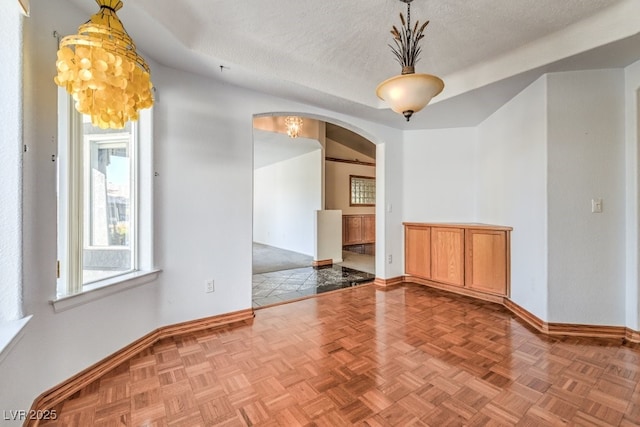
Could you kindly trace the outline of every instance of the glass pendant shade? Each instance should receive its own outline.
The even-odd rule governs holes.
[[[444,82],[439,78],[435,76],[427,74],[418,74],[415,73],[399,75],[388,79],[379,84],[376,90],[377,96],[386,102],[394,112],[404,115],[408,121],[412,114],[421,110],[429,103],[432,98],[440,93],[444,87]]]
[[[425,21],[421,26],[418,20],[412,28],[411,23],[411,0],[399,0],[407,5],[406,21],[404,15],[400,13],[401,24],[399,28],[394,25],[390,32],[393,37],[393,44],[388,44],[396,60],[402,67],[402,74],[388,79],[378,85],[376,91],[377,96],[388,104],[393,111],[403,115],[408,122],[413,114],[421,110],[437,95],[444,89],[444,82],[438,77],[428,74],[415,74],[415,66],[421,52],[420,41],[425,37],[424,32],[430,21]]]
[[[138,120],[138,110],[153,106],[152,87],[149,67],[143,58],[137,53],[135,45],[123,26],[116,13],[123,5],[121,0],[96,0],[100,8],[99,12],[93,15],[88,22],[80,26],[77,34],[64,37],[61,42],[56,61],[57,75],[54,79],[56,84],[66,89],[74,99],[76,108],[80,113],[90,115],[93,125],[102,128],[122,129],[128,120]]]

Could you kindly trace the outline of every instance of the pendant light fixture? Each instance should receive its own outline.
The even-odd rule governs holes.
[[[138,120],[138,110],[152,107],[153,101],[151,92],[150,69],[144,59],[137,53],[135,45],[115,13],[123,6],[122,0],[95,0],[101,9],[78,29],[78,34],[64,37],[61,41],[56,64],[58,74],[54,79],[56,84],[66,89],[73,97],[76,108],[80,113],[90,115],[93,125],[102,128],[122,129],[128,120]]]
[[[287,128],[287,135],[292,138],[297,138],[302,128],[303,122],[302,117],[292,116],[287,116],[285,119],[285,124]]]
[[[411,0],[399,0],[407,4],[407,20],[400,12],[401,27],[400,31],[394,24],[391,31],[395,45],[389,45],[398,62],[402,67],[401,75],[390,78],[379,84],[376,90],[377,97],[387,102],[393,111],[403,115],[408,122],[412,115],[425,107],[433,97],[439,94],[444,89],[444,82],[439,78],[430,74],[415,74],[415,65],[418,61],[421,50],[419,43],[424,36],[423,32],[429,23],[427,20],[421,27],[418,20],[412,29],[410,12]]]

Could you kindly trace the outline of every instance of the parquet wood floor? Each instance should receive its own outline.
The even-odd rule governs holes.
[[[334,426],[349,425],[374,426],[450,426],[521,425],[640,426],[640,345],[611,340],[544,336],[533,331],[500,306],[410,284],[384,291],[369,284],[310,299],[258,310],[253,321],[162,340],[57,406],[58,420],[40,425],[53,426]]]

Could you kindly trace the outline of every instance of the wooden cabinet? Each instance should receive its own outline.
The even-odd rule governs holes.
[[[407,226],[405,228],[405,270],[407,274],[425,278],[431,278],[431,227]]]
[[[510,290],[510,227],[475,224],[444,224],[422,223],[405,223],[405,274],[418,279],[424,279],[429,284],[452,290],[459,289],[463,293],[474,295],[487,294],[509,296]]]
[[[363,239],[362,224],[362,216],[343,216],[343,245],[348,245],[361,243]]]
[[[375,243],[375,214],[363,214],[361,215],[343,215],[343,246],[364,244]]]
[[[376,234],[375,227],[376,229],[375,222],[375,215],[362,215],[362,230],[364,243],[375,243],[376,237],[375,239]]]
[[[464,229],[456,228],[431,227],[431,280],[458,286],[464,286]]]
[[[508,295],[509,255],[510,251],[506,231],[482,229],[469,229],[465,231],[466,236],[465,243],[466,248],[465,285],[470,288],[504,295]]]

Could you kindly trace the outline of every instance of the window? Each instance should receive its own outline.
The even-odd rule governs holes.
[[[137,126],[129,121],[123,130],[103,130],[93,127],[88,116],[83,116],[82,130],[83,134],[83,207],[82,211],[83,219],[82,280],[83,285],[132,271],[136,268],[134,256],[136,245],[135,232],[136,204],[135,177]]]
[[[147,110],[141,112],[139,122],[128,122],[124,129],[101,129],[92,125],[90,117],[79,114],[73,107],[70,97],[61,89],[59,93],[60,124],[58,174],[58,232],[59,273],[57,294],[60,298],[128,279],[134,273],[151,269],[150,248],[151,219],[150,215],[151,187],[151,113]]]
[[[362,176],[350,175],[350,206],[375,206],[375,195],[376,193],[375,178]]]

